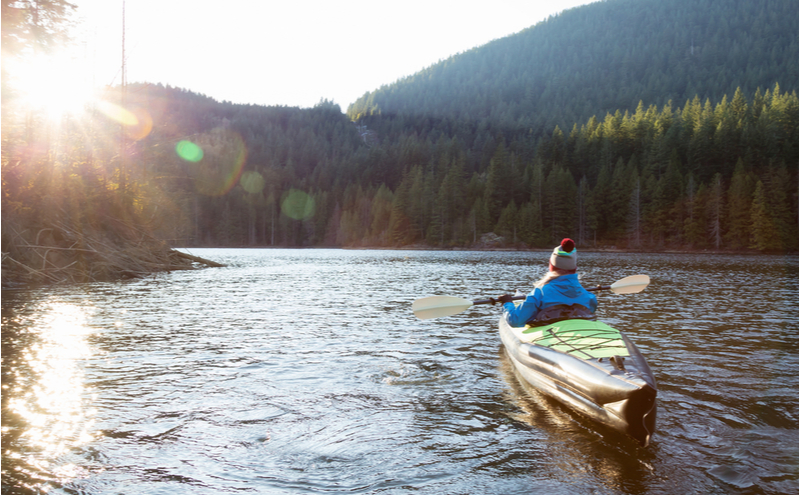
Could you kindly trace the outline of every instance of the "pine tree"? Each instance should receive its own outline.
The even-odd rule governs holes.
[[[497,220],[502,210],[507,203],[509,195],[509,190],[512,186],[513,180],[509,170],[508,156],[505,146],[502,142],[497,148],[490,162],[486,179],[485,200],[492,222]]]
[[[406,243],[415,242],[420,239],[424,239],[434,209],[433,180],[433,172],[431,171],[426,174],[423,170],[421,166],[415,166],[410,173],[410,182],[408,196],[408,206],[405,212],[410,223],[412,230]]]
[[[789,201],[790,188],[796,187],[797,181],[792,181],[785,166],[774,166],[769,168],[765,176],[764,190],[766,197],[767,210],[770,216],[778,237],[773,242],[782,249],[796,249],[798,236],[797,223],[798,225],[797,215],[793,214],[790,199]]]
[[[682,194],[682,184],[683,180],[679,170],[679,162],[676,155],[670,161],[666,171],[656,183],[652,199],[649,206],[648,219],[648,229],[654,242],[659,245],[679,235],[683,228],[683,216],[680,209],[676,209],[680,204],[679,199]]]
[[[738,128],[742,127],[747,123],[748,115],[748,106],[747,101],[740,87],[737,87],[733,98],[730,107],[731,118],[736,122]]]
[[[755,186],[755,181],[750,173],[746,171],[743,161],[740,159],[737,164],[728,189],[727,220],[727,233],[723,235],[727,246],[732,249],[739,249],[749,247],[750,242],[752,221],[751,211]]]
[[[612,185],[606,201],[606,211],[609,233],[613,237],[617,237],[623,235],[626,230],[626,221],[628,214],[628,206],[631,195],[637,176],[637,167],[634,159],[631,160],[627,166],[621,157],[614,168],[611,180]]]
[[[558,239],[575,235],[577,202],[577,188],[570,172],[557,165],[549,174],[545,182],[545,187],[543,215],[545,228],[550,242],[554,242]]]
[[[694,128],[689,141],[689,147],[688,151],[689,159],[689,168],[698,178],[702,182],[719,170],[715,158],[716,154],[714,146],[714,134],[717,128],[716,118],[711,101],[707,99],[699,115],[692,115]],[[691,113],[693,114],[696,110],[693,106]]]
[[[687,190],[687,207],[688,213],[684,221],[683,233],[682,237],[689,248],[696,248],[701,247],[705,244],[707,219],[706,215],[707,207],[706,201],[707,193],[707,189],[705,185],[701,185],[695,192],[689,192],[694,188],[692,175],[690,175]]]
[[[634,186],[630,194],[627,223],[628,229],[628,235],[633,246],[638,248],[642,246],[642,216],[641,193],[641,183],[637,173]]]
[[[724,234],[723,229],[723,225],[725,216],[724,201],[724,191],[722,177],[718,172],[713,178],[707,205],[708,228],[708,232],[711,241],[715,249],[719,250],[722,246]]]
[[[505,238],[507,244],[514,244],[518,243],[517,225],[519,221],[518,210],[513,200],[503,209],[494,230],[497,235]]]
[[[614,226],[609,198],[612,196],[614,186],[612,178],[612,172],[610,164],[604,164],[601,168],[593,192],[593,201],[596,212],[597,225],[596,228],[597,235],[601,238],[609,237]]]
[[[753,200],[750,212],[752,227],[752,235],[750,239],[750,247],[762,251],[773,251],[783,249],[783,245],[780,238],[780,235],[774,224],[773,219],[769,211],[767,195],[764,185],[761,181],[758,181],[753,196]]]
[[[517,235],[520,241],[529,247],[538,245],[541,240],[541,213],[538,204],[527,202],[519,209],[517,225]]]
[[[725,96],[722,101],[715,110],[715,119],[717,122],[717,126],[714,132],[713,143],[715,154],[718,161],[718,172],[730,175],[737,159],[742,154],[740,147],[742,140],[741,133],[742,125],[737,114],[741,113],[742,109],[735,108],[734,104],[727,105]],[[736,107],[742,104],[737,101]],[[742,96],[740,91],[737,95]]]
[[[329,191],[320,191],[311,196],[316,206],[313,218],[309,220],[311,232],[309,234],[309,238],[311,245],[320,245],[324,244],[325,238],[326,228],[332,212],[331,195]]]
[[[584,176],[579,182],[577,194],[578,203],[577,210],[578,220],[577,235],[576,239],[579,245],[585,245],[588,239],[591,222],[591,212],[592,208],[591,201],[591,193],[587,178]]]
[[[454,159],[439,188],[435,203],[434,219],[431,223],[431,230],[428,234],[428,238],[436,243],[443,245],[447,242],[454,240],[456,236],[455,227],[464,211],[463,191],[466,187],[461,161]]]
[[[391,221],[392,209],[392,205],[394,196],[390,189],[383,183],[376,192],[372,202],[371,220],[368,241],[372,242],[379,246],[388,246],[390,242],[389,231],[389,226]]]
[[[477,243],[481,236],[491,230],[491,220],[486,202],[482,197],[478,197],[475,201],[470,211],[468,221],[472,235],[472,242]]]
[[[412,185],[418,172],[417,170],[416,173],[410,172],[405,175],[394,195],[388,229],[388,236],[393,245],[405,245],[414,241],[415,236],[412,224],[407,213],[411,204],[411,193]]]

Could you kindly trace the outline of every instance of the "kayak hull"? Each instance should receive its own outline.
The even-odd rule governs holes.
[[[499,330],[506,352],[523,383],[559,401],[580,413],[631,437],[642,446],[647,446],[655,429],[657,407],[656,403],[657,387],[652,372],[641,353],[625,334],[601,322],[575,319],[561,321],[537,327],[511,327],[502,316],[499,323]]]

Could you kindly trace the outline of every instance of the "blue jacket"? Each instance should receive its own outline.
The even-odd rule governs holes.
[[[577,274],[566,274],[553,279],[542,287],[534,289],[526,298],[520,306],[510,302],[503,305],[504,315],[511,326],[516,327],[522,327],[540,311],[545,308],[557,305],[565,305],[580,304],[587,308],[594,313],[597,307],[597,299],[595,295],[585,290],[578,280]]]

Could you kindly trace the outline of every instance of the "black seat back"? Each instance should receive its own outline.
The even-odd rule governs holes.
[[[570,319],[579,319],[596,320],[595,314],[583,305],[577,304],[571,305],[556,305],[545,308],[538,312],[534,317],[526,323],[532,326],[540,326],[550,324],[559,321]]]

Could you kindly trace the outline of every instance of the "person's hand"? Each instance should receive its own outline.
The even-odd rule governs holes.
[[[508,302],[512,302],[512,296],[508,294],[503,294],[497,298],[497,301],[501,303],[502,304],[504,304]]]

